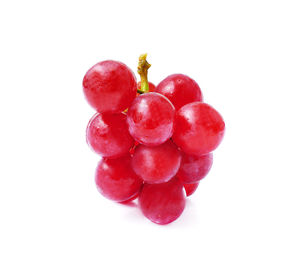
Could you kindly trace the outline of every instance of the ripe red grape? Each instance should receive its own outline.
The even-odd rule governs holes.
[[[211,153],[199,156],[194,156],[186,154],[182,151],[182,158],[180,167],[178,171],[177,176],[183,183],[190,183],[197,182],[202,179],[207,175],[211,168],[213,161],[213,154]]]
[[[119,202],[125,205],[134,205],[133,202],[134,200],[138,198],[139,194],[139,191],[136,195],[125,201]],[[141,187],[140,192],[142,188],[143,187]]]
[[[213,160],[212,151],[217,148],[223,138],[225,130],[225,124],[220,114],[208,104],[203,103],[203,97],[199,85],[191,78],[182,74],[173,74],[161,81],[157,87],[152,83],[148,81],[148,70],[151,65],[146,61],[147,54],[142,54],[139,58],[137,71],[141,81],[137,83],[134,73],[123,63],[111,60],[100,62],[87,71],[83,79],[83,90],[88,103],[98,111],[90,120],[86,132],[87,143],[94,151],[102,156],[96,170],[95,181],[98,191],[108,199],[133,206],[137,204],[132,202],[138,197],[138,203],[141,210],[148,219],[157,224],[167,224],[174,221],[182,214],[186,204],[185,197],[193,194],[198,187],[201,180],[207,175],[211,168]]]
[[[167,97],[171,101],[177,111],[183,106],[190,103],[197,101],[202,101],[203,99],[201,90],[197,83],[194,80],[187,76],[182,74],[174,74],[169,76],[159,83],[155,91]]]
[[[151,147],[143,145],[137,146],[133,155],[132,160],[132,166],[137,175],[138,175],[146,182],[152,184],[161,183],[169,181],[177,172],[180,166],[181,155],[175,144],[170,140],[158,146]]]
[[[145,145],[153,146],[161,144],[168,140],[172,136],[174,123],[175,111],[174,107],[168,99],[162,95],[157,93],[147,93],[139,96],[135,99],[129,108],[127,114],[127,119],[129,126],[129,131],[136,141]]]
[[[149,82],[148,81],[149,87],[149,92],[154,92],[156,88],[156,87],[153,83]],[[141,82],[139,81],[137,85],[137,89],[141,89]]]
[[[129,107],[136,95],[137,87],[136,79],[134,74],[125,64],[116,61],[108,60],[99,63],[93,66],[85,75],[83,81],[83,90],[88,102],[94,108],[99,112],[121,112]]]
[[[130,164],[131,160],[130,156],[126,156],[121,158],[115,159],[109,159],[103,158],[99,163],[96,171],[96,175],[95,179],[97,187],[100,193],[107,198],[114,201],[121,202],[127,201],[138,194],[142,186],[142,180],[136,175],[132,169]]]
[[[222,140],[225,130],[225,124],[221,116],[214,108],[207,104],[200,102],[194,102],[184,106],[177,112],[175,120],[175,128],[174,133],[172,138],[176,145],[180,147],[182,151],[188,154],[195,155],[201,155],[206,154],[216,149]]]
[[[161,225],[170,223],[175,220],[180,216],[183,211],[185,207],[185,196],[182,183],[177,179],[175,178],[170,181],[166,183],[158,184],[150,185],[152,184],[145,184],[143,187],[138,199],[139,205],[144,215],[153,222]]]
[[[198,182],[187,184],[188,183],[183,184],[184,186],[184,188],[186,192],[186,196],[190,196],[191,195],[195,192],[198,187],[200,182],[198,180]]]
[[[130,135],[128,130],[128,126],[126,120],[126,115],[122,113],[117,113],[113,114],[105,113],[102,114],[96,113],[92,118],[89,123],[87,129],[86,135],[87,141],[91,148],[97,153],[104,157],[118,157],[128,153],[131,148],[134,144],[134,140]]]

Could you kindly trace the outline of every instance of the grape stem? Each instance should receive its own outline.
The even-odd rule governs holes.
[[[141,89],[138,89],[137,92],[141,94],[149,92],[148,74],[148,70],[151,66],[152,65],[148,63],[146,59],[147,55],[148,54],[141,54],[139,58],[138,67],[137,71],[140,76],[141,80]]]

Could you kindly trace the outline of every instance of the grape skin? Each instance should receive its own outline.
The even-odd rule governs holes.
[[[214,108],[209,105],[205,103],[199,102],[194,102],[184,106],[177,112],[175,120],[175,128],[172,139],[179,148],[184,152],[188,154],[195,155],[201,155],[209,153],[216,149],[221,142],[223,138],[225,130],[225,124],[222,117]]]
[[[99,163],[96,170],[95,180],[98,190],[102,195],[108,199],[118,202],[122,202],[127,201],[136,196],[140,191],[143,183],[141,179],[135,174],[130,165],[131,159],[129,155],[124,157],[116,159],[109,159],[103,158]]]
[[[96,113],[89,122],[86,133],[87,142],[92,149],[97,153],[104,157],[118,157],[127,154],[134,144],[134,140],[129,133],[126,119],[126,115],[122,113],[118,113],[112,114],[106,113],[102,114]]]
[[[162,95],[157,93],[147,93],[139,96],[135,99],[129,108],[127,114],[127,120],[129,128],[129,131],[133,138],[140,143],[145,145],[152,146],[158,145],[163,143],[169,139],[172,136],[174,123],[175,111],[174,107],[168,99]]]
[[[178,218],[182,213],[185,207],[185,194],[182,183],[177,179],[175,178],[170,181],[166,183],[158,184],[150,185],[152,184],[145,184],[143,187],[138,200],[139,206],[145,216],[150,220],[155,223],[163,225],[172,222]]]
[[[99,112],[121,112],[130,106],[136,95],[137,85],[135,75],[125,64],[115,61],[109,60],[107,61],[99,62],[86,72],[83,81],[83,90],[86,98],[90,105]]]
[[[210,170],[212,166],[213,160],[213,154],[211,153],[199,156],[195,156],[186,154],[183,152],[181,153],[182,157],[181,164],[177,174],[177,177],[184,183],[190,183],[197,182],[204,178],[208,173]]]
[[[185,192],[186,190],[186,195],[187,197],[192,195],[196,191],[198,187],[200,182],[199,181],[197,182],[188,184],[186,183],[182,184],[184,185]]]
[[[194,80],[187,76],[182,74],[174,74],[169,76],[159,83],[156,88],[155,91],[167,97],[171,101],[177,111],[183,106],[190,103],[197,101],[203,101],[203,98],[201,90],[198,84]]]
[[[165,143],[161,145],[153,147],[146,146],[142,145],[137,146],[133,155],[132,160],[132,166],[134,171],[146,182],[152,184],[162,183],[168,181],[175,176],[180,166],[181,159],[181,155],[175,144],[170,140]]]

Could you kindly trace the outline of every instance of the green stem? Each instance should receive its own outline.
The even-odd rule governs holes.
[[[148,74],[148,69],[152,66],[146,61],[147,54],[142,54],[141,56],[140,54],[138,65],[138,71],[137,69],[139,76],[140,74],[141,82],[141,89],[138,89],[138,93],[142,94],[145,93],[149,92]]]

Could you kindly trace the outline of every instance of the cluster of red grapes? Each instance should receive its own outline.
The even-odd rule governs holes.
[[[141,77],[141,82],[137,83],[134,73],[124,64],[119,62],[110,60],[101,62],[93,66],[85,75],[83,81],[83,90],[88,102],[97,112],[89,122],[86,135],[88,144],[94,151],[102,156],[96,170],[95,180],[98,189],[106,198],[118,202],[129,202],[137,198],[139,206],[145,216],[153,222],[159,224],[167,224],[178,218],[184,210],[186,196],[190,195],[197,189],[200,180],[206,176],[212,165],[213,159],[212,152],[220,143],[224,135],[225,125],[221,115],[211,106],[203,102],[202,94],[199,86],[194,80],[185,75],[179,74],[170,75],[155,87],[147,78],[147,71],[150,65],[146,60],[146,55],[141,55],[138,70]]]

